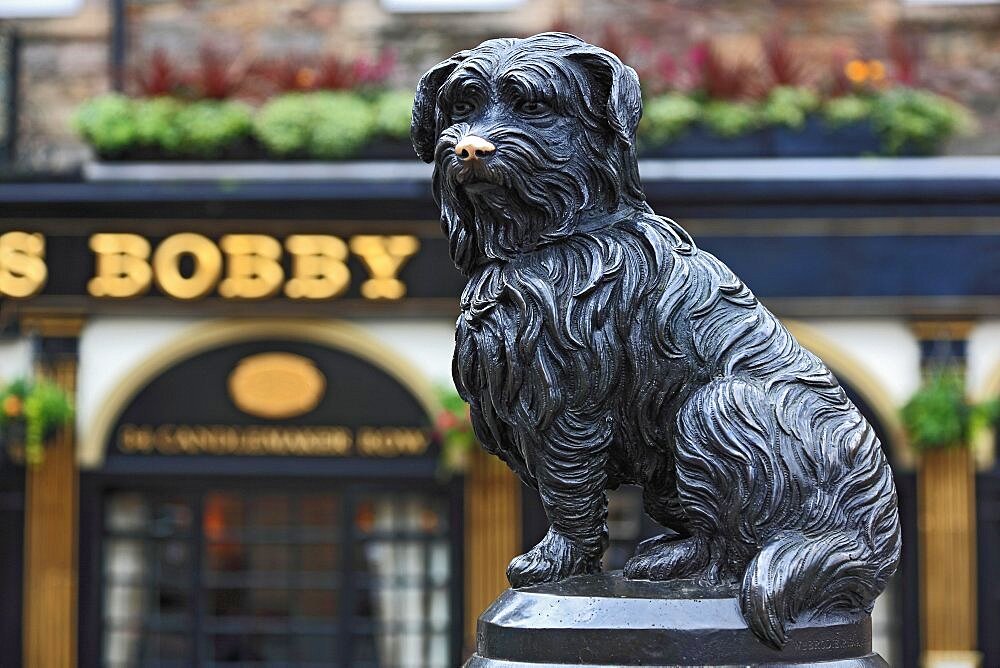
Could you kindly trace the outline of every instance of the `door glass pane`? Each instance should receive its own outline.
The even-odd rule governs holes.
[[[450,585],[451,571],[449,543],[447,539],[447,507],[443,499],[419,494],[386,493],[364,495],[357,501],[354,515],[355,535],[359,538],[353,551],[353,581],[359,585],[353,611],[353,660],[356,665],[392,666],[401,668],[448,665],[448,644],[436,639],[438,633],[447,637],[451,627]]]
[[[330,660],[339,644],[339,621],[335,614],[341,594],[334,538],[341,531],[334,494],[304,494],[285,492],[246,493],[214,492],[205,495],[204,536],[206,571],[202,581],[209,605],[206,621],[207,642],[217,663],[261,662],[288,665]],[[315,656],[306,651],[309,647],[318,649]]]
[[[103,552],[104,594],[103,618],[104,622],[103,663],[107,666],[135,666],[158,662],[162,665],[189,665],[193,654],[192,585],[191,527],[193,512],[191,500],[180,497],[120,493],[109,496],[105,505]]]
[[[451,549],[446,498],[435,495],[382,491],[361,494],[288,490],[211,490],[191,492],[187,497],[130,491],[110,494],[105,499],[103,554],[103,664],[109,666],[311,665],[439,668],[447,666],[453,634]],[[353,520],[343,527],[342,517]]]

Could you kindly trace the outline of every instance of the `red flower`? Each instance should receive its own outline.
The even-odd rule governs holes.
[[[443,411],[437,416],[436,425],[439,430],[445,431],[459,427],[459,421],[450,411]]]

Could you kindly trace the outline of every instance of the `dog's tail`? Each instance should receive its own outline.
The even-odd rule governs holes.
[[[834,461],[827,469],[840,474],[817,475],[817,497],[805,504],[798,522],[763,538],[761,550],[748,564],[741,586],[741,609],[748,624],[758,637],[778,649],[788,640],[784,624],[830,613],[870,611],[898,564],[901,544],[897,500],[891,472],[874,430],[849,403],[833,403],[829,408],[812,413],[821,426],[809,434],[809,441],[817,444],[813,457]],[[789,402],[786,424],[795,424],[795,402]]]
[[[741,586],[741,606],[744,617],[754,633],[768,644],[779,649],[787,642],[786,622],[794,621],[803,613],[815,615],[838,611],[861,610],[870,611],[888,576],[879,566],[888,562],[894,564],[894,554],[879,554],[855,533],[848,531],[835,531],[812,535],[797,531],[785,531],[771,538],[748,566]]]

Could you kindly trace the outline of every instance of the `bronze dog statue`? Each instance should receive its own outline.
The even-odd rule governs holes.
[[[739,583],[743,616],[760,639],[777,648],[786,642],[786,623],[813,615],[870,609],[898,564],[900,535],[894,482],[876,435],[823,363],[800,345],[729,268],[697,246],[678,224],[654,214],[646,203],[637,168],[635,133],[642,109],[638,76],[614,55],[566,33],[545,33],[525,39],[495,39],[458,54],[430,69],[418,83],[411,136],[420,159],[434,163],[433,187],[454,262],[468,278],[457,324],[454,379],[461,396],[471,405],[475,430],[482,444],[538,491],[551,526],[542,542],[510,563],[507,577],[515,588],[597,571],[608,540],[606,491],[624,483],[642,486],[646,513],[673,532],[643,543],[625,567],[626,578],[658,580],[693,578],[703,583]]]

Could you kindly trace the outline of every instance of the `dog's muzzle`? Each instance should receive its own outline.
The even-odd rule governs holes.
[[[460,157],[464,162],[474,162],[485,158],[496,152],[496,147],[490,142],[485,139],[475,135],[465,135],[455,146],[454,150],[456,155]]]

